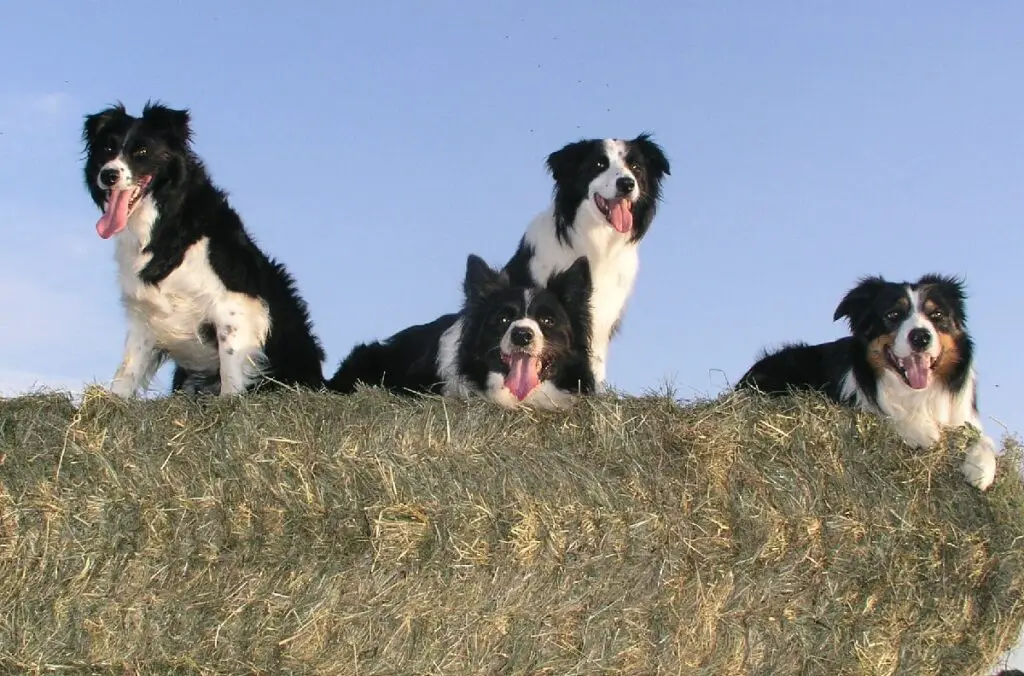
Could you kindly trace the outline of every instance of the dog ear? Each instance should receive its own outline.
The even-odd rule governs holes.
[[[836,321],[843,317],[847,317],[851,332],[855,332],[870,309],[873,301],[886,285],[885,280],[879,276],[863,277],[854,288],[849,291],[839,304],[834,312],[833,321]]]
[[[83,126],[82,139],[87,145],[91,144],[106,125],[116,119],[127,115],[126,110],[123,104],[119,102],[115,105],[111,106],[104,110],[97,113],[86,116]]]
[[[662,148],[651,139],[651,134],[646,132],[639,135],[629,143],[638,148],[645,159],[649,172],[656,178],[661,178],[662,175],[671,175],[669,161]]]
[[[548,280],[547,289],[558,297],[563,306],[570,312],[579,308],[585,307],[588,302],[592,288],[592,278],[589,262],[586,256],[581,256],[566,270],[552,275]]]
[[[466,303],[476,302],[509,284],[507,273],[493,269],[481,258],[471,253],[467,259],[465,280],[463,286]]]
[[[147,102],[143,111],[142,118],[164,133],[168,141],[174,146],[180,149],[186,148],[191,141],[190,112],[186,109],[172,109],[159,103]]]
[[[568,181],[584,162],[593,150],[593,141],[583,139],[567,145],[549,155],[546,162],[547,167],[556,183]]]

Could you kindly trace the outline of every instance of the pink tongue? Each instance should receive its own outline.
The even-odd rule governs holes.
[[[97,232],[101,238],[106,239],[121,231],[125,227],[128,217],[130,198],[133,190],[111,191],[104,213],[96,224]]]
[[[609,203],[609,219],[614,228],[619,232],[624,234],[630,231],[633,224],[633,220],[629,202],[623,199],[618,199]]]
[[[915,389],[924,389],[929,385],[931,360],[927,355],[919,354],[913,354],[903,360],[903,365],[910,386]]]
[[[538,371],[539,364],[536,358],[523,354],[515,354],[511,356],[510,370],[505,379],[505,385],[520,402],[527,397],[531,391],[539,385]]]

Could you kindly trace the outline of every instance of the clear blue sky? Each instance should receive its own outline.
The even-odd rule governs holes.
[[[337,3],[319,11],[219,2],[121,6],[66,1],[15,4],[6,10],[0,62],[7,64],[0,90],[0,222],[5,245],[0,253],[0,382],[109,380],[119,360],[124,325],[117,299],[112,244],[95,236],[96,211],[82,185],[79,133],[82,116],[118,99],[135,111],[150,97],[193,110],[196,148],[262,245],[289,265],[308,300],[332,370],[354,342],[381,336],[456,308],[466,254],[474,252],[497,264],[505,262],[530,218],[548,203],[551,183],[542,166],[546,154],[581,136],[626,136],[652,130],[673,161],[662,209],[641,249],[641,271],[621,335],[612,344],[609,376],[615,386],[634,393],[672,382],[683,397],[714,395],[741,374],[761,347],[789,339],[827,340],[843,332],[830,318],[839,299],[861,274],[876,273],[907,280],[930,270],[963,275],[969,284],[971,327],[978,342],[982,413],[998,438],[997,417],[1013,430],[1024,430],[1020,292],[1024,182],[1024,4],[1008,2],[813,3],[433,2]]]

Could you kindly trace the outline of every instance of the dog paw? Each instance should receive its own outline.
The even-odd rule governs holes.
[[[132,398],[135,394],[135,388],[129,380],[125,379],[117,379],[115,378],[112,383],[110,389],[111,393],[119,397],[126,398]]]
[[[994,445],[990,439],[983,437],[968,449],[962,468],[962,472],[967,482],[976,488],[983,491],[990,487],[994,480],[996,471],[996,457]]]

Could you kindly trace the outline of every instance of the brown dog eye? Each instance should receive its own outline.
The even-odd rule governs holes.
[[[137,157],[145,157],[147,154],[147,149],[144,147],[140,147],[133,153]]]
[[[929,318],[933,321],[941,321],[945,316],[943,312],[938,310],[936,310],[929,314]]]

